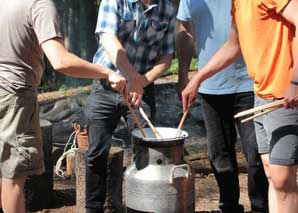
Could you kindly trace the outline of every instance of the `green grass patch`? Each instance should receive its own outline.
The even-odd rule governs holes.
[[[178,72],[178,59],[176,58],[172,60],[172,63],[167,73],[170,74],[177,74]],[[190,66],[190,70],[197,70],[198,68],[197,64],[198,64],[197,58],[192,58],[192,60]]]

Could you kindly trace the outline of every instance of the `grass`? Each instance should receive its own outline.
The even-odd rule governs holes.
[[[167,74],[171,75],[172,74],[177,74],[178,72],[178,59],[176,58],[174,59],[173,59],[172,63],[167,73]],[[197,58],[193,58],[190,65],[190,70],[197,70],[198,68],[197,63],[198,65]]]

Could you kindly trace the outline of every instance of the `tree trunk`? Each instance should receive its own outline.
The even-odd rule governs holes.
[[[56,4],[60,18],[61,22],[61,27],[63,34],[66,47],[69,51],[77,55],[82,58],[91,62],[94,54],[97,48],[97,39],[95,35],[95,30],[97,19],[98,4],[96,0],[54,0]],[[90,84],[90,79],[76,79],[59,75],[59,78],[65,78],[65,85],[78,86],[89,82]]]

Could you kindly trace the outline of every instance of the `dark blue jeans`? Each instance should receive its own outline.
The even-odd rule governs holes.
[[[97,79],[93,84],[93,88],[88,98],[85,110],[85,114],[87,119],[88,129],[89,147],[87,151],[86,164],[86,206],[87,212],[102,213],[105,200],[106,190],[107,162],[111,146],[112,136],[121,116],[127,119],[130,128],[133,128],[133,122],[128,108],[125,104],[123,97],[108,86],[100,83]],[[153,117],[155,113],[154,85],[152,84],[145,88],[143,100],[150,108],[151,117]],[[140,118],[141,123],[145,126],[144,120]],[[137,110],[135,110],[136,114]]]
[[[237,113],[250,108],[254,107],[254,94],[251,92],[238,93],[223,95],[212,95],[200,94],[203,114],[207,131],[208,143],[208,152],[209,160],[213,169],[219,188],[220,194],[219,207],[223,213],[236,213],[243,212],[243,206],[239,204],[240,189],[239,188],[238,169],[235,146],[237,138],[237,127],[241,140],[242,150],[246,158],[248,166],[248,191],[251,204],[251,210],[255,213],[268,213],[268,182],[264,172],[260,156],[258,152],[254,126],[253,122],[241,123],[239,119],[235,120],[233,116]]]

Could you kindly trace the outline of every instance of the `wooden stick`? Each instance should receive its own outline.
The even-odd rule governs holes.
[[[139,107],[139,110],[142,116],[146,121],[149,126],[153,132],[156,138],[158,139],[162,139],[162,136],[160,134],[151,122],[149,118],[147,116],[145,112],[142,107]]]
[[[134,121],[135,122],[137,126],[144,138],[146,138],[146,135],[144,130],[135,113],[128,100],[126,96],[122,93],[121,94],[124,98],[124,100],[129,109]]]
[[[178,126],[177,131],[176,137],[180,137],[181,133],[181,129],[187,116],[189,110],[186,110],[183,114],[183,115],[180,121]]]
[[[242,120],[241,122],[243,123],[251,120],[258,117],[268,113],[280,108],[283,107],[284,103],[284,99],[267,104],[250,109],[236,114],[234,117],[235,118],[237,118],[254,113],[260,111],[260,113],[253,115],[247,118]],[[298,97],[298,96],[295,96],[294,99],[297,99]]]
[[[284,101],[282,100],[281,100],[271,103],[260,106],[247,110],[244,111],[236,114],[234,117],[235,118],[237,118],[247,115],[254,113],[258,111],[260,111],[268,109],[277,109],[283,106]]]
[[[245,119],[241,120],[241,123],[244,123],[254,119],[261,116],[276,110],[280,108],[278,107],[274,107],[276,108],[270,108],[259,113],[249,117]]]

